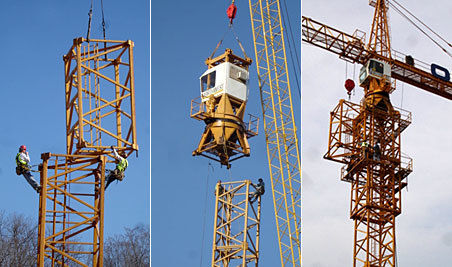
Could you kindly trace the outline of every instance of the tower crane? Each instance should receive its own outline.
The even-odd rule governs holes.
[[[264,129],[271,182],[281,266],[301,266],[301,169],[299,147],[296,125],[294,116],[281,13],[280,0],[249,0],[249,6],[255,53],[255,59],[261,99]],[[209,68],[200,79],[203,85],[203,76],[206,84],[202,89],[201,104],[197,105],[193,100],[191,116],[206,123],[206,129],[196,150],[192,155],[201,155],[218,161],[223,165],[230,167],[229,162],[244,156],[249,156],[249,146],[246,139],[258,133],[243,125],[243,115],[246,99],[242,100],[233,93],[218,89],[216,79],[209,76],[232,55],[228,49],[225,54],[213,59],[209,58],[206,62]],[[229,262],[226,258],[236,259],[240,254],[236,247],[230,246],[226,237],[232,233],[220,233],[218,241],[214,240],[213,257],[212,266],[229,266]],[[227,190],[238,192],[244,188],[249,188],[249,181],[235,187],[231,184],[218,183],[216,193],[216,204],[218,211],[225,210],[233,212],[231,207],[238,208],[231,199],[227,200]],[[231,216],[221,217],[218,212],[215,222],[221,222],[215,225],[215,234],[225,228],[230,221]],[[228,99],[239,99],[236,105],[222,105],[219,94],[229,94]],[[233,1],[227,12],[231,25],[237,10]],[[244,74],[252,62],[248,58],[238,60],[247,64],[233,63],[237,65],[243,65]],[[259,254],[257,247],[249,251],[257,265]],[[246,255],[247,243],[243,242],[243,254]],[[244,235],[244,231],[236,235],[234,239]],[[239,193],[238,198],[245,193]],[[240,215],[246,218],[246,213]],[[260,220],[255,217],[250,220]],[[232,108],[220,108],[229,106]]]
[[[359,105],[342,99],[331,113],[328,148],[323,158],[345,164],[341,170],[341,180],[351,183],[351,205],[350,216],[354,221],[354,239],[353,266],[396,266],[396,250],[395,219],[401,212],[401,191],[407,184],[406,178],[412,171],[412,159],[402,156],[400,144],[401,134],[411,122],[411,113],[393,107],[390,100],[390,95],[395,89],[395,79],[442,97],[452,100],[452,85],[448,70],[436,64],[427,65],[409,55],[404,55],[391,49],[387,12],[389,4],[388,0],[373,0],[369,2],[375,9],[370,36],[367,45],[364,39],[356,34],[351,35],[306,17],[302,16],[302,41],[334,53],[346,61],[363,65],[359,74],[359,84],[364,90],[364,97]]]

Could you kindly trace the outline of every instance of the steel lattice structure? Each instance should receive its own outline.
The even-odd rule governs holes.
[[[40,168],[42,189],[40,195],[38,251],[37,266],[103,266],[103,209],[106,163],[111,162],[107,156],[111,156],[111,152],[106,150],[112,145],[127,157],[134,151],[138,150],[136,133],[133,56],[133,42],[76,38],[68,53],[63,57],[65,65],[66,127],[66,155],[42,154],[43,163]]]
[[[408,184],[404,180],[412,170],[412,160],[401,156],[400,141],[400,133],[411,123],[411,114],[393,109],[389,94],[395,90],[395,79],[448,99],[452,99],[452,82],[433,74],[430,65],[391,49],[389,27],[387,12],[388,8],[388,0],[372,0],[368,3],[375,8],[370,37],[366,47],[364,37],[357,34],[350,35],[306,17],[302,17],[302,31],[303,41],[337,54],[344,60],[364,65],[360,77],[360,85],[364,90],[365,95],[360,105],[355,104],[342,100],[331,114],[329,144],[325,158],[346,164],[342,169],[341,179],[351,183],[351,217],[355,223],[353,266],[396,266],[396,252],[395,217],[401,213],[401,190]],[[373,61],[386,66],[390,73],[382,76],[366,76],[367,65]],[[380,155],[375,158],[369,155],[375,154]]]
[[[89,40],[82,38],[77,38],[68,52],[64,57],[65,67],[67,151],[68,154],[92,153],[96,150],[100,153],[113,144],[129,154],[138,149],[136,134],[134,85],[133,60],[133,41]]]
[[[301,171],[299,145],[293,111],[292,101],[284,39],[279,0],[250,0],[249,4],[257,70],[263,115],[264,129],[266,138],[268,162],[270,173],[279,247],[281,258],[281,266],[301,266]]]
[[[431,72],[431,65],[419,60],[414,59],[414,64],[409,64],[405,62],[407,55],[391,49],[391,58],[385,57],[368,50],[364,43],[365,35],[362,31],[357,31],[352,35],[348,34],[304,16],[302,18],[302,41],[308,43],[339,55],[341,59],[354,63],[365,64],[369,58],[373,57],[388,62],[392,65],[391,72],[391,77],[398,80],[442,97],[452,100],[452,82],[444,80],[434,76]]]
[[[259,254],[260,219],[261,199],[260,195],[255,203],[250,203],[249,195],[253,192],[250,180],[245,181],[223,182],[219,181],[216,186],[215,195],[216,197],[215,206],[214,234],[212,256],[212,267],[247,266],[258,266]]]
[[[75,266],[103,266],[103,219],[105,168],[106,156],[70,155],[64,155],[45,153],[42,156],[43,162],[40,168],[42,189],[40,195],[39,213],[38,252],[38,266]]]
[[[328,152],[323,156],[327,159],[346,164],[342,169],[341,180],[351,183],[351,205],[350,216],[355,222],[354,266],[395,266],[395,219],[401,212],[401,191],[407,184],[405,179],[412,171],[412,159],[401,156],[400,140],[401,134],[411,122],[411,113],[401,110],[395,110],[390,106],[386,109],[365,102],[361,105],[342,100],[331,113]],[[375,143],[379,143],[380,151],[376,152]],[[362,146],[362,142],[369,142],[369,147]]]

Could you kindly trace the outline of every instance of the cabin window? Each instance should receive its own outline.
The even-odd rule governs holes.
[[[216,73],[216,71],[214,71],[201,77],[201,87],[202,91],[205,91],[210,89],[214,87],[215,87]]]
[[[367,77],[367,69],[364,67],[362,67],[360,71],[360,73],[359,77],[360,83],[363,83],[364,81]]]
[[[384,67],[383,63],[375,61],[371,61],[369,65],[370,72],[373,74],[377,74],[378,76],[382,76],[384,72]]]

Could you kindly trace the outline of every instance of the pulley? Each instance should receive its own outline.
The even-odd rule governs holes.
[[[237,7],[234,5],[234,1],[232,1],[231,5],[228,7],[227,12],[226,11],[228,18],[230,19],[230,23],[232,26],[233,20],[235,17],[237,11]]]

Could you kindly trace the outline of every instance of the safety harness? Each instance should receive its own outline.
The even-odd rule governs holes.
[[[122,181],[124,178],[125,177],[124,172],[128,166],[128,160],[123,158],[116,166],[115,170],[112,171],[113,177],[118,180]]]
[[[30,171],[30,169],[26,162],[22,159],[21,160],[20,153],[21,155],[20,151],[16,156],[16,173],[17,175],[21,175],[23,173],[27,171]]]
[[[127,159],[123,159],[117,164],[116,168],[119,170],[117,171],[124,172],[128,166],[128,162]]]

